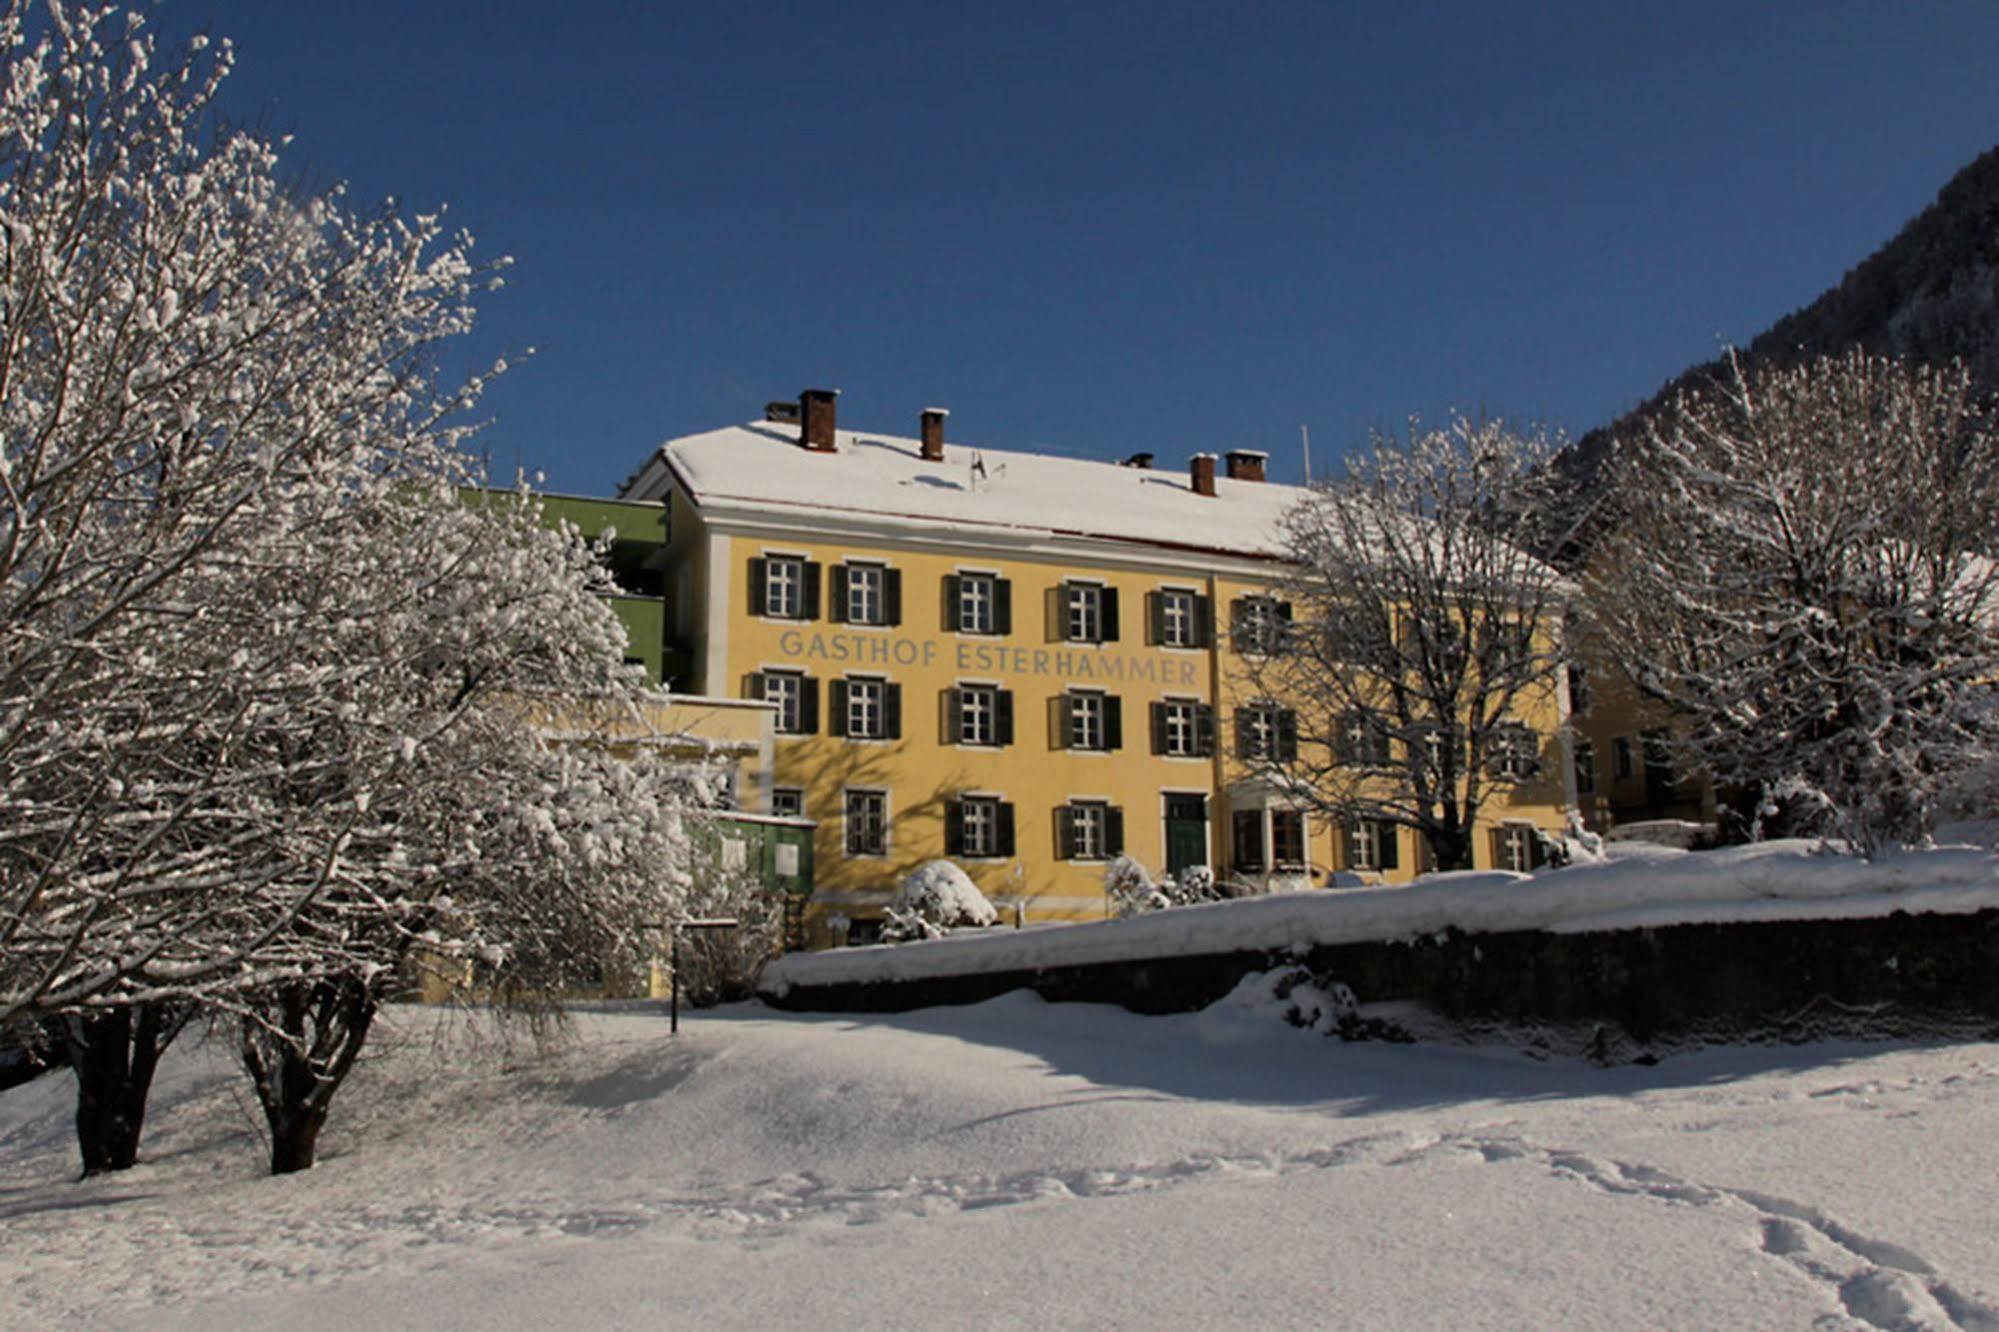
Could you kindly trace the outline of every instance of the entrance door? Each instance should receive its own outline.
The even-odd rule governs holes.
[[[1165,841],[1167,874],[1176,876],[1183,870],[1192,866],[1206,865],[1208,861],[1207,841],[1208,821],[1206,796],[1168,794],[1165,798]]]

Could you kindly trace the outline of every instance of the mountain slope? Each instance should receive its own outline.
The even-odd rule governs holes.
[[[1862,347],[1869,351],[1938,362],[1957,357],[1970,364],[1988,386],[1999,387],[1999,146],[1980,155],[1943,187],[1936,199],[1894,237],[1815,301],[1778,321],[1743,349],[1747,361],[1782,363]],[[1718,358],[1684,371],[1632,412],[1579,438],[1566,459],[1580,487],[1589,488],[1613,440],[1636,437],[1682,393],[1698,390],[1726,370],[1726,362]]]

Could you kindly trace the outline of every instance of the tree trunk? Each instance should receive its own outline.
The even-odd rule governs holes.
[[[181,1006],[138,1004],[62,1019],[63,1036],[77,1080],[78,1094],[75,1122],[84,1176],[125,1169],[135,1165],[150,1086],[160,1057],[183,1028],[191,1012]]]
[[[316,981],[291,982],[268,993],[256,1014],[244,1019],[242,1059],[253,1080],[271,1132],[271,1174],[282,1174],[308,1169],[315,1164],[317,1143],[334,1095],[362,1048],[380,1000],[365,980],[342,976]]]
[[[1475,869],[1472,829],[1456,823],[1427,829],[1428,844],[1438,872]]]

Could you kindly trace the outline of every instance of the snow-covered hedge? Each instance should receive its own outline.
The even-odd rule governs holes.
[[[1999,857],[1981,848],[1951,848],[1866,859],[1827,853],[1818,842],[1798,840],[1692,853],[1657,847],[1621,847],[1632,858],[1576,865],[1529,875],[1484,871],[1432,875],[1410,885],[1280,894],[1149,912],[1128,919],[952,938],[905,949],[851,949],[787,956],[766,969],[759,989],[780,995],[792,984],[859,983],[1408,938],[1453,929],[1470,932],[1533,930],[1573,933],[1716,922],[1869,917],[1898,912],[1967,913],[1999,907]]]

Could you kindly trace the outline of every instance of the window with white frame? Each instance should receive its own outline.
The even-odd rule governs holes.
[[[1533,779],[1540,771],[1540,745],[1538,735],[1529,727],[1515,723],[1507,723],[1495,728],[1488,742],[1488,769],[1493,776],[1503,780],[1519,782]]]
[[[1540,838],[1536,829],[1528,824],[1508,823],[1495,830],[1495,859],[1499,868],[1521,873],[1532,872],[1540,862]]]
[[[777,713],[774,723],[775,731],[782,734],[799,734],[802,730],[802,711],[803,677],[800,673],[783,671],[764,671],[758,676],[762,699],[777,704]]]
[[[773,816],[795,818],[803,816],[804,804],[804,792],[802,788],[788,787],[772,788],[770,799],[770,811]]]
[[[764,615],[782,618],[804,618],[805,560],[795,557],[769,556],[764,558]]]
[[[1361,819],[1350,824],[1347,830],[1347,857],[1349,869],[1366,872],[1395,868],[1397,863],[1397,828],[1383,820]]]
[[[1105,713],[1107,700],[1103,694],[1092,692],[1073,692],[1067,695],[1068,719],[1068,740],[1070,747],[1085,750],[1103,750],[1107,744]]]
[[[1575,781],[1578,794],[1594,794],[1597,788],[1596,767],[1593,745],[1588,739],[1577,738],[1573,744]]]
[[[1385,767],[1391,763],[1390,736],[1385,720],[1377,713],[1356,710],[1341,715],[1336,736],[1338,758],[1344,765],[1360,767]]]
[[[1109,806],[1100,802],[1073,802],[1068,807],[1068,854],[1070,858],[1082,860],[1099,860],[1108,858],[1110,841],[1109,834]]]
[[[1173,647],[1197,647],[1199,640],[1196,597],[1194,592],[1182,589],[1164,589],[1159,594],[1159,637],[1162,645]]]
[[[1104,589],[1099,584],[1071,583],[1066,586],[1066,638],[1073,642],[1096,643],[1104,641],[1103,604]]]
[[[845,568],[846,622],[859,625],[882,625],[888,623],[885,589],[887,570],[879,565],[849,563]]]
[[[846,737],[860,739],[881,739],[887,735],[885,707],[886,682],[878,678],[852,677],[846,681]]]
[[[960,854],[975,858],[999,855],[999,802],[996,798],[966,797],[960,803],[961,835]]]
[[[845,792],[844,812],[845,818],[845,848],[848,855],[884,855],[887,851],[888,817],[888,797],[885,791],[851,789]]]
[[[957,574],[956,593],[957,600],[956,609],[957,627],[960,632],[975,634],[991,634],[995,632],[996,578],[991,574]]]
[[[998,689],[992,686],[961,686],[958,690],[958,742],[962,744],[986,746],[997,743]]]
[[[1231,642],[1238,652],[1273,656],[1284,651],[1290,641],[1291,605],[1272,596],[1257,595],[1238,598],[1232,605]]]
[[[1266,701],[1254,703],[1238,708],[1236,716],[1238,755],[1245,760],[1283,762],[1296,758],[1296,729],[1295,714],[1275,703]]]
[[[1168,756],[1198,757],[1208,749],[1204,742],[1208,729],[1204,727],[1204,705],[1194,700],[1168,699],[1156,705],[1159,719],[1159,751]]]

